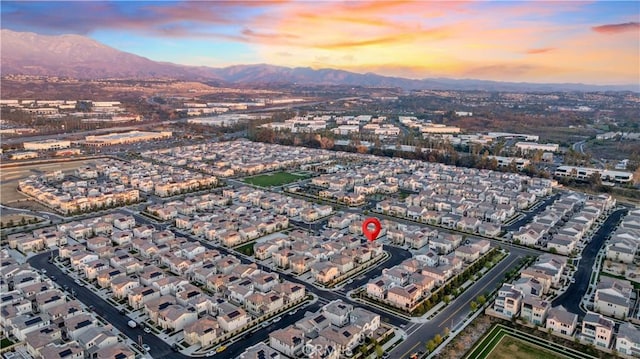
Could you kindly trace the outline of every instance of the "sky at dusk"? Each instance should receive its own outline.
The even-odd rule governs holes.
[[[640,2],[516,1],[483,2],[469,1],[284,1],[96,2],[0,2],[1,28],[45,34],[77,34],[86,36],[118,49],[156,60],[189,65],[221,66],[263,63],[293,67],[336,68],[362,73],[367,72],[412,78],[442,77],[535,82],[576,82],[598,84],[635,84],[640,82]]]

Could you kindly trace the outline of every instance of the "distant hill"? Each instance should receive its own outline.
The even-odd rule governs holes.
[[[234,84],[306,84],[339,85],[374,87],[396,87],[408,90],[422,89],[510,91],[639,91],[638,85],[603,86],[582,84],[547,84],[503,82],[467,79],[459,80],[440,78],[419,80],[396,77],[384,76],[372,73],[361,74],[337,69],[314,69],[307,67],[292,68],[263,64],[251,65],[239,65],[222,68],[180,65],[164,62],[158,62],[136,55],[115,49],[83,36],[75,35],[48,36],[25,32],[18,32],[2,29],[0,45],[2,75],[15,74],[61,76],[83,79],[112,78],[171,78],[187,80],[220,81]]]
[[[82,79],[90,79],[116,77],[121,78],[152,78],[216,79],[210,68],[186,66],[154,61],[143,57],[114,49],[89,38],[77,35],[71,35],[49,36],[26,32],[15,32],[10,30],[2,29],[0,35],[0,45],[2,74],[21,74],[72,77]]]

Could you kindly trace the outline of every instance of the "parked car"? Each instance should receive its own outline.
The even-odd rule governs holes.
[[[149,327],[145,327],[144,330],[144,332],[148,334],[151,333],[151,329]]]
[[[145,351],[146,352],[150,351],[151,348],[150,347],[148,344],[144,343],[142,346]]]

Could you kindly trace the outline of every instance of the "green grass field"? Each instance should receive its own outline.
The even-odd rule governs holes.
[[[12,341],[6,338],[2,338],[0,342],[0,346],[1,348],[5,348],[10,346],[14,344]]]
[[[308,178],[307,176],[294,174],[286,172],[278,172],[274,173],[266,174],[252,177],[245,178],[243,182],[263,187],[278,186],[298,181],[304,179]]]

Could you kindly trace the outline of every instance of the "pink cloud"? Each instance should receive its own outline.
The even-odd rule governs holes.
[[[555,48],[549,47],[545,48],[534,48],[526,50],[525,53],[530,54],[536,54],[547,53],[555,50]]]
[[[593,31],[604,34],[614,34],[632,31],[640,31],[640,22],[626,22],[628,23],[612,24],[608,24],[592,27]]]

